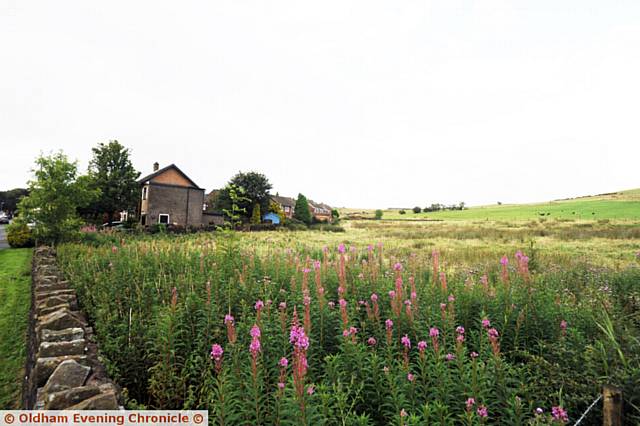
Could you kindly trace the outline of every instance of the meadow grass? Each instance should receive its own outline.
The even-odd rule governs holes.
[[[499,220],[519,221],[534,220],[540,218],[570,220],[617,220],[636,221],[640,220],[640,189],[634,189],[605,195],[553,201],[544,203],[491,205],[472,207],[459,211],[453,211],[423,212],[416,214],[411,211],[412,205],[405,208],[406,214],[399,214],[400,209],[390,209],[384,210],[383,219],[406,220]],[[373,210],[343,209],[342,213],[347,216],[352,215],[362,215],[373,218]]]
[[[16,409],[20,407],[23,370],[26,358],[26,335],[31,292],[30,282],[31,249],[8,249],[0,251],[0,408],[7,409]]]
[[[213,424],[405,424],[549,424],[551,406],[564,407],[572,420],[591,402],[604,382],[624,387],[629,421],[639,421],[640,415],[640,334],[639,241],[633,224],[621,221],[445,221],[441,222],[345,221],[345,233],[297,231],[150,236],[100,235],[58,248],[60,266],[78,291],[79,299],[93,323],[109,373],[125,388],[129,407],[209,408]],[[300,344],[300,330],[302,326],[309,345]],[[586,424],[596,424],[598,407]],[[545,415],[534,413],[537,406],[544,407]],[[483,325],[486,318],[496,330]],[[475,401],[469,409],[468,397]]]

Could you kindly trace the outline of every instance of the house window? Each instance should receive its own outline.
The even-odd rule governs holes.
[[[147,199],[147,192],[148,188],[145,186],[144,188],[143,186],[142,193],[142,199],[145,200]]]
[[[289,211],[290,213],[290,208],[289,206],[285,206],[284,208],[284,212],[288,213]]]
[[[169,224],[169,214],[159,214],[159,223],[162,224]]]
[[[141,217],[141,224],[142,226],[146,226],[146,214],[142,214]]]

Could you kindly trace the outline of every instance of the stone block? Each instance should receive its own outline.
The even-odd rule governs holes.
[[[38,357],[54,357],[66,355],[81,355],[85,353],[86,343],[84,339],[77,339],[72,341],[48,342],[42,342],[39,347]]]
[[[80,364],[74,360],[65,360],[58,365],[47,381],[43,389],[44,394],[49,394],[70,389],[84,385],[85,382],[92,368]]]
[[[118,404],[117,399],[115,393],[111,392],[107,392],[95,396],[91,398],[85,400],[77,404],[67,408],[69,410],[118,410]]]
[[[40,333],[40,342],[67,342],[84,338],[84,329],[75,327],[77,328],[69,328],[61,330],[56,330],[42,329]]]
[[[88,365],[88,359],[86,355],[69,355],[67,356],[37,358],[32,374],[37,387],[43,386],[58,366],[61,363],[66,360],[74,360],[83,365]]]

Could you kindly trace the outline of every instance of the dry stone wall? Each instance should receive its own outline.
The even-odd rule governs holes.
[[[28,344],[28,355],[23,393],[23,404],[25,409],[78,410],[114,410],[120,408],[119,400],[120,396],[119,389],[107,376],[104,366],[99,360],[92,328],[88,325],[85,315],[79,310],[76,293],[65,280],[57,267],[54,248],[40,247],[34,250],[32,273],[32,303],[30,317]]]

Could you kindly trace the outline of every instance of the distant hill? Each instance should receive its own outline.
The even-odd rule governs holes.
[[[461,211],[444,211],[416,214],[407,208],[405,214],[399,214],[400,209],[388,209],[384,211],[383,219],[419,220],[527,220],[543,219],[582,220],[629,220],[640,221],[640,188],[622,191],[558,200],[543,203],[494,205],[471,207]],[[345,209],[345,216],[349,218],[349,213],[358,211],[358,216],[364,217],[368,215],[361,209]],[[365,212],[372,217],[373,210]]]

